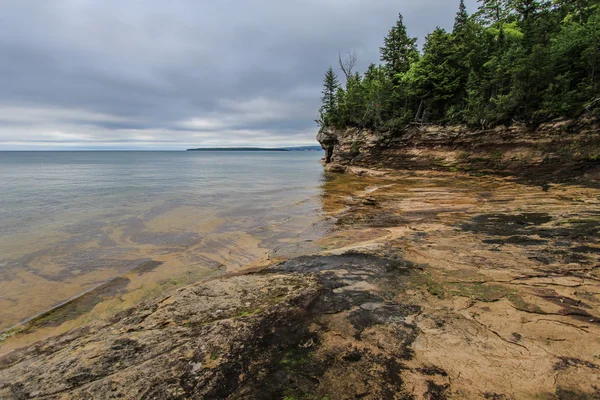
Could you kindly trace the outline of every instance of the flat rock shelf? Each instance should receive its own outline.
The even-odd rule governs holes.
[[[395,170],[384,173],[364,170],[362,175],[332,174],[324,185],[322,204],[329,233],[307,243],[305,254],[259,268],[202,281],[127,310],[106,321],[98,322],[8,353],[0,358],[0,398],[68,399],[72,398],[233,399],[593,399],[600,395],[600,190],[592,185],[554,183],[544,186],[500,176],[473,176],[460,172]]]

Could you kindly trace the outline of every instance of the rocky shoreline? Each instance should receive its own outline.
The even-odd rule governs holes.
[[[332,128],[322,130],[316,137],[326,152],[327,168],[335,172],[343,172],[349,167],[377,169],[416,170],[432,170],[511,176],[538,183],[585,181],[600,181],[600,121],[592,118],[583,118],[578,120],[563,120],[545,123],[533,128],[519,124],[478,130],[462,126],[416,125],[399,132],[383,132],[357,128],[338,129]]]
[[[0,398],[15,399],[119,398],[292,399],[591,399],[600,397],[600,190],[592,168],[575,180],[556,171],[541,183],[499,174],[474,174],[445,167],[374,170],[366,157],[379,151],[361,145],[362,157],[344,163],[340,150],[349,143],[339,139],[331,160],[359,174],[328,174],[321,206],[327,214],[329,234],[297,244],[289,259],[261,268],[222,276],[194,284],[126,310],[111,319],[89,325],[12,352],[0,357]]]

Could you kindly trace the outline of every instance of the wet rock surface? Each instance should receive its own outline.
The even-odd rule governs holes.
[[[395,303],[420,308],[407,319],[416,326],[416,336],[409,348],[413,353],[403,361],[403,384],[414,398],[491,398],[514,399],[545,398],[597,398],[600,379],[594,370],[600,358],[600,332],[598,322],[600,307],[600,258],[596,251],[600,246],[598,210],[600,206],[600,191],[592,185],[554,184],[548,188],[521,183],[510,177],[477,177],[466,174],[425,171],[388,171],[387,175],[374,178],[339,177],[338,182],[352,189],[353,196],[329,203],[330,210],[336,213],[338,230],[327,239],[331,253],[361,251],[410,264],[408,285],[396,283],[398,278],[378,282],[380,297],[392,296]],[[377,207],[369,207],[360,201],[364,196],[376,199]],[[369,310],[381,302],[375,299],[365,304]]]
[[[122,312],[111,319],[68,332],[0,356],[0,398],[15,399],[127,398],[176,399],[542,399],[599,398],[600,388],[600,190],[589,185],[555,184],[545,187],[516,182],[512,178],[476,177],[467,174],[425,171],[397,171],[384,174],[332,175],[324,185],[323,208],[331,219],[331,233],[310,243],[315,254],[296,257],[263,268],[200,282]]]
[[[406,285],[413,270],[411,263],[361,253],[351,253],[341,255],[302,257],[279,264],[258,273],[227,277],[182,289],[156,302],[146,303],[118,315],[108,323],[92,325],[11,353],[0,359],[0,393],[3,398],[239,398],[274,398],[312,396],[334,396],[338,393],[364,393],[363,397],[392,398],[406,392],[401,381],[402,361],[412,358],[411,345],[417,335],[416,326],[406,320],[421,310],[418,306],[398,303],[384,290],[377,289],[379,280],[388,280]],[[364,332],[387,331],[394,336],[394,345],[387,351],[377,350],[372,338]],[[338,388],[340,376],[355,376]],[[348,336],[345,344],[337,335]]]
[[[76,330],[4,356],[0,362],[0,398],[191,398],[222,398],[234,393],[240,386],[239,375],[249,372],[250,365],[270,357],[269,352],[296,342],[303,333],[299,328],[307,317],[307,310],[318,294],[318,284],[313,277],[270,274],[266,276],[247,276],[231,277],[189,287],[154,302],[146,303],[117,315],[113,320]]]

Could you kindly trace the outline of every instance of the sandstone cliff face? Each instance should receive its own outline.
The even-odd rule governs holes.
[[[328,169],[340,172],[349,166],[383,169],[432,169],[469,172],[495,173],[544,178],[561,176],[570,179],[590,173],[593,180],[597,177],[600,166],[600,123],[596,120],[559,121],[545,124],[535,129],[528,128],[522,125],[504,126],[486,130],[471,130],[464,126],[446,126],[428,125],[410,128],[402,132],[379,132],[361,128],[326,129],[318,133],[317,139],[325,150]]]

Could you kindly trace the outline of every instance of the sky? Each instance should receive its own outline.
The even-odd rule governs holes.
[[[161,1],[127,0],[2,0],[0,4],[0,150],[129,150],[182,150],[192,147],[316,145],[317,119],[324,71],[331,65],[336,68],[338,53],[355,50],[359,59],[358,70],[362,71],[372,62],[379,63],[379,47],[401,11],[410,36],[422,38],[438,26],[451,30],[459,0],[183,0]],[[469,12],[476,11],[476,0],[466,0]]]

